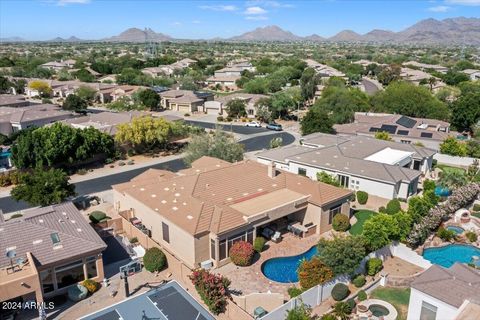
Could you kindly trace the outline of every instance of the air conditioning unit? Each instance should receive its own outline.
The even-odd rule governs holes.
[[[213,261],[211,260],[207,260],[202,262],[201,261],[200,265],[202,269],[208,270],[212,268],[213,266]]]

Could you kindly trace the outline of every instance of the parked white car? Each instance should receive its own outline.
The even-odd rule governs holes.
[[[247,127],[257,127],[257,128],[261,127],[261,124],[260,123],[256,121],[251,121],[253,122],[248,122],[244,125]]]

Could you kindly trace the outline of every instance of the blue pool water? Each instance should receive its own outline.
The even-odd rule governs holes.
[[[463,233],[465,230],[463,228],[456,226],[447,226],[446,228],[447,230],[454,231],[456,235]]]
[[[448,268],[456,262],[464,263],[468,263],[472,262],[472,256],[480,256],[480,249],[476,247],[469,245],[453,244],[442,247],[432,248],[428,248],[424,250],[423,257],[427,260],[435,264]]]
[[[282,283],[289,283],[298,282],[297,270],[300,264],[303,259],[309,260],[313,257],[318,253],[316,245],[307,251],[299,255],[286,257],[282,257],[269,259],[262,264],[262,271],[265,276],[271,280]]]
[[[434,191],[435,195],[442,197],[446,197],[450,195],[451,193],[451,191],[447,188],[442,187],[440,186],[436,186]]]

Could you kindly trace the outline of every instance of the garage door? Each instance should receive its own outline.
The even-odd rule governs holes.
[[[191,106],[183,105],[178,105],[178,111],[187,113],[191,112],[190,107]]]
[[[207,114],[216,115],[218,115],[218,109],[212,108],[208,108],[207,110]]]

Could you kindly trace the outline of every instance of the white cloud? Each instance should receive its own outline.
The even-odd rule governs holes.
[[[173,22],[170,24],[173,26],[182,26],[182,23],[177,21]]]
[[[236,6],[232,5],[203,5],[199,7],[200,9],[218,11],[236,11],[238,8]]]
[[[432,7],[428,8],[428,11],[440,13],[443,13],[448,11],[452,8],[448,6],[434,6],[436,7]]]
[[[267,13],[267,11],[266,10],[262,8],[257,6],[252,6],[254,7],[247,7],[245,11],[244,10],[244,14],[249,15],[261,15]]]
[[[201,21],[199,20],[193,20],[192,23],[195,24],[201,24]]]
[[[264,16],[248,16],[244,18],[247,20],[261,21],[268,20],[268,17]]]
[[[71,4],[87,4],[91,2],[91,0],[58,0],[57,5],[61,6],[65,6]]]
[[[446,3],[459,5],[474,6],[480,6],[480,0],[446,0]]]
[[[260,0],[250,0],[246,2],[246,6],[260,6],[275,8],[290,8],[294,7],[294,5],[289,3],[283,3],[278,1]]]

